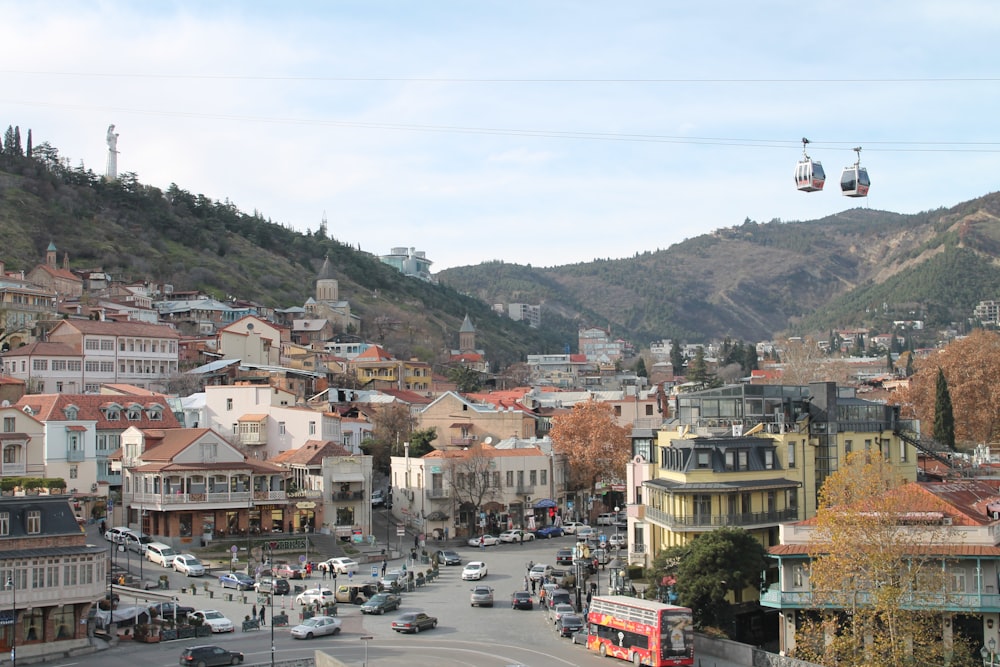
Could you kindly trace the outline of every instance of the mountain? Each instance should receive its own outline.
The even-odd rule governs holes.
[[[9,269],[30,269],[41,260],[50,241],[69,254],[71,268],[100,268],[121,279],[171,283],[176,290],[201,289],[222,299],[233,296],[276,307],[300,306],[313,293],[314,279],[324,257],[329,256],[340,282],[341,296],[363,320],[363,335],[402,357],[444,363],[466,313],[478,328],[477,342],[498,369],[524,359],[525,354],[574,351],[580,326],[611,328],[613,334],[641,345],[666,337],[691,342],[728,338],[750,341],[769,339],[781,333],[825,334],[832,327],[869,325],[886,332],[894,319],[925,319],[930,327],[968,320],[977,301],[1000,297],[1000,194],[995,193],[949,208],[909,215],[858,208],[815,221],[744,223],[629,258],[540,268],[499,261],[441,271],[436,286],[403,276],[368,253],[331,239],[325,224],[304,233],[172,185],[165,191],[143,184],[130,172],[110,183],[82,167],[72,169],[52,146],[42,143],[29,158],[5,146],[0,158],[0,255]],[[492,303],[542,303],[542,328],[536,330],[493,313]]]
[[[526,324],[496,315],[485,302],[462,295],[450,288],[405,277],[370,254],[345,245],[328,236],[324,223],[304,234],[256,214],[245,214],[229,203],[192,194],[173,184],[165,191],[140,183],[135,174],[123,174],[112,183],[81,167],[72,170],[49,144],[40,144],[30,158],[6,147],[0,156],[0,255],[8,270],[29,270],[43,260],[49,242],[57,245],[60,263],[67,252],[72,269],[100,269],[121,280],[172,284],[176,291],[202,290],[222,300],[232,297],[252,300],[269,307],[301,306],[314,292],[315,276],[328,255],[339,283],[340,298],[351,302],[352,312],[362,317],[363,336],[383,345],[399,358],[414,358],[443,365],[458,342],[458,332],[467,313],[477,329],[476,342],[497,369],[522,360],[528,352],[562,351],[566,336],[556,331],[530,329]]]
[[[769,339],[780,333],[814,333],[824,335],[832,327],[867,325],[888,331],[894,319],[923,319],[932,326],[968,320],[977,301],[1000,297],[1000,194],[994,193],[954,207],[910,215],[858,208],[814,221],[756,223],[748,219],[742,225],[718,230],[655,252],[648,251],[627,259],[606,260],[542,269],[499,262],[449,269],[437,274],[441,282],[488,302],[542,303],[542,322],[551,314],[593,326],[611,326],[614,333],[642,344],[665,337],[694,342],[727,337],[751,341]]]

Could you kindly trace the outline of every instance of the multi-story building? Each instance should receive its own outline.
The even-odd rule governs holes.
[[[179,428],[180,424],[169,406],[167,397],[155,394],[119,395],[85,394],[29,394],[22,397],[15,407],[42,424],[43,433],[37,444],[40,452],[44,452],[44,468],[46,477],[62,477],[71,488],[105,497],[112,491],[119,491],[122,483],[120,468],[111,456],[121,447],[121,434],[129,427],[165,429]]]
[[[578,335],[579,352],[585,356],[588,361],[600,363],[613,363],[623,358],[626,350],[626,342],[620,339],[612,340],[610,331],[595,327],[579,330]]]
[[[300,447],[309,440],[343,442],[340,416],[332,412],[324,412],[298,406],[294,394],[278,387],[265,384],[242,383],[228,386],[209,386],[205,388],[205,423],[253,458],[270,459],[282,452]]]
[[[144,389],[163,390],[167,379],[178,372],[178,333],[169,326],[130,322],[116,322],[85,320],[62,320],[49,332],[49,342],[65,344],[82,357],[82,369],[73,374],[71,380],[81,393],[97,393],[103,383],[128,383]],[[64,377],[68,369],[32,368],[33,378]],[[56,381],[70,382],[65,379]]]
[[[519,403],[500,407],[487,403],[474,402],[454,392],[446,392],[424,407],[417,415],[420,429],[435,428],[439,438],[432,444],[439,449],[471,446],[480,442],[490,444],[509,437],[530,438],[537,436],[537,415]]]
[[[65,343],[35,342],[11,350],[5,353],[0,361],[7,374],[23,381],[27,390],[33,393],[80,393],[84,390],[82,386],[84,355]]]
[[[243,453],[210,428],[158,430],[133,428],[122,433],[121,461],[123,472],[122,501],[128,512],[128,524],[138,527],[156,539],[180,549],[188,549],[190,545],[224,536],[281,533],[294,528],[285,488],[286,470],[272,463],[247,459]]]
[[[432,371],[430,364],[412,359],[407,361],[396,359],[379,346],[373,345],[350,361],[350,368],[362,385],[369,389],[404,389],[418,391],[427,391],[431,389]]]
[[[14,406],[0,406],[0,448],[2,448],[2,459],[0,459],[0,477],[45,477],[44,424],[24,410]],[[68,488],[74,488],[75,484],[70,484]]]
[[[392,247],[390,254],[379,256],[379,260],[384,264],[391,266],[404,275],[417,278],[432,283],[436,282],[430,272],[430,268],[433,262],[427,258],[425,251],[418,251],[414,248],[398,247]]]
[[[913,503],[898,529],[906,535],[903,542],[919,550],[919,559],[941,562],[932,567],[945,575],[950,583],[946,590],[913,591],[910,598],[902,600],[903,607],[941,615],[940,637],[947,646],[958,632],[983,646],[1000,643],[1000,537],[997,532],[997,519],[1000,514],[1000,494],[995,480],[957,480],[940,483],[910,483],[918,493],[908,494]],[[781,620],[779,626],[780,649],[787,654],[794,654],[796,629],[815,608],[810,580],[810,554],[817,548],[813,543],[817,527],[813,521],[786,523],[780,526],[780,543],[769,549],[770,556],[778,563],[776,581],[760,597],[761,606],[778,610]],[[864,581],[860,583],[853,599],[863,605],[871,598]]]
[[[537,386],[550,386],[565,389],[581,386],[583,376],[596,368],[595,364],[588,361],[585,354],[539,354],[541,355],[527,355],[527,365],[531,374],[531,384]]]
[[[325,459],[332,457],[342,457],[349,456],[349,452],[341,445],[332,441],[308,440],[300,447],[284,451],[273,458],[271,462],[289,470],[287,496],[295,500],[294,521],[296,526],[314,528],[328,525],[327,500],[332,504],[337,500],[335,491],[328,494],[323,471]]]
[[[87,636],[87,619],[93,604],[105,594],[107,548],[87,544],[87,535],[81,531],[66,495],[0,496],[0,578],[6,585],[0,586],[0,650],[16,651],[16,659],[32,662],[57,659],[76,652],[90,650],[90,642]]]
[[[483,443],[465,449],[437,450],[419,458],[408,456],[392,457],[390,479],[393,492],[393,514],[400,520],[430,535],[443,535],[448,530],[466,534],[473,529],[505,529],[508,525],[530,529],[550,524],[566,510],[567,472],[565,457],[554,453],[550,440],[512,438],[495,446]]]
[[[276,326],[262,319],[252,316],[247,316],[219,329],[217,339],[217,352],[226,359],[237,359],[247,363],[275,366],[280,365],[281,343],[291,341],[288,329]]]
[[[57,265],[57,248],[51,241],[47,249],[44,263],[36,266],[27,273],[26,279],[33,284],[40,286],[56,293],[60,299],[71,298],[79,298],[83,292],[83,280],[69,269],[68,253],[64,253],[62,267]]]
[[[12,349],[36,340],[36,327],[38,322],[55,319],[57,306],[57,295],[55,291],[31,283],[14,275],[8,275],[1,260],[0,262],[0,324],[7,332],[6,339],[2,343],[2,350]]]
[[[974,318],[985,324],[990,323],[995,324],[1000,323],[1000,301],[994,300],[983,300],[978,303],[974,309]]]

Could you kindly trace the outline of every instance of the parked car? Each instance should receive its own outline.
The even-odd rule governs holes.
[[[222,588],[234,588],[237,590],[248,590],[254,587],[254,580],[247,575],[240,573],[227,573],[219,576],[219,583]]]
[[[127,534],[133,534],[133,530],[126,526],[121,526],[119,527],[113,527],[106,530],[104,534],[105,540],[119,544],[124,542],[124,536]]]
[[[195,610],[193,607],[180,605],[175,602],[169,601],[153,603],[149,608],[156,609],[156,616],[162,619],[178,620],[187,618],[189,614]]]
[[[596,529],[590,526],[585,525],[577,528],[575,532],[576,537],[577,541],[586,541],[593,536],[596,536],[598,533]]]
[[[463,570],[462,575],[462,580],[480,580],[486,577],[488,573],[486,562],[476,561],[472,561],[467,564]]]
[[[321,571],[334,572],[338,574],[342,574],[357,573],[360,566],[355,560],[345,557],[335,557],[322,562],[318,566]]]
[[[177,553],[173,548],[165,544],[157,542],[151,542],[146,545],[145,556],[150,562],[158,564],[165,568],[171,567],[173,560]]]
[[[260,577],[254,584],[254,589],[259,593],[272,593],[276,595],[286,595],[290,593],[290,586],[288,580],[270,575]]]
[[[386,501],[386,493],[380,489],[373,492],[371,498],[372,507],[380,507],[385,505]]]
[[[498,537],[501,542],[512,543],[517,543],[522,541],[526,542],[534,540],[535,536],[533,533],[518,529],[503,531]]]
[[[533,566],[529,571],[528,575],[531,580],[538,581],[542,581],[545,577],[550,576],[553,568],[550,565],[539,563]]]
[[[527,591],[517,591],[512,594],[511,607],[513,609],[524,609],[529,610],[533,609],[534,605],[533,599],[531,593]]]
[[[213,645],[201,645],[186,648],[181,652],[179,663],[182,667],[202,667],[220,667],[226,665],[240,665],[244,660],[244,653],[237,651],[232,651]]]
[[[388,571],[385,575],[383,575],[380,581],[381,586],[385,589],[392,589],[394,585],[403,586],[405,582],[406,576],[402,570],[394,570],[396,569]]]
[[[567,548],[557,550],[555,560],[557,565],[572,565],[574,561],[574,550]]]
[[[564,535],[564,529],[558,526],[545,526],[535,531],[534,535],[541,539],[549,539],[555,537],[560,537]]]
[[[596,523],[597,525],[612,526],[617,517],[616,513],[603,513],[598,516]]]
[[[391,626],[394,631],[404,633],[418,633],[423,630],[431,629],[435,628],[438,622],[438,618],[430,616],[423,612],[409,612],[400,615],[392,622]]]
[[[395,594],[383,592],[373,596],[360,607],[361,614],[383,614],[387,611],[398,610],[401,603],[401,597]]]
[[[472,607],[481,606],[493,607],[494,603],[494,595],[493,590],[491,587],[483,585],[479,585],[471,589],[470,603]]]
[[[579,522],[564,522],[562,526],[564,533],[569,534],[576,534],[578,529],[578,528],[586,526],[586,524]]]
[[[583,630],[584,622],[582,617],[574,613],[568,613],[561,616],[556,625],[558,632],[561,637],[571,637]]]
[[[153,543],[153,539],[149,535],[132,532],[122,534],[122,536],[126,549],[141,555],[145,554],[149,544]]]
[[[186,577],[199,576],[205,575],[205,568],[202,562],[197,558],[191,554],[180,554],[174,557],[173,564],[173,569],[177,572],[185,574]]]
[[[572,598],[570,592],[562,588],[558,588],[549,592],[546,597],[546,604],[550,612],[561,604],[571,605]]]
[[[473,547],[486,546],[494,546],[500,544],[500,539],[496,536],[488,534],[483,534],[485,535],[470,538],[468,541],[468,545]]]
[[[300,580],[305,578],[305,572],[303,568],[297,565],[286,563],[273,565],[272,570],[274,576],[290,579],[298,579]]]
[[[558,624],[561,617],[565,614],[571,614],[575,611],[572,605],[568,603],[558,603],[549,608],[548,615],[549,613],[549,618],[554,624]]]
[[[324,605],[331,602],[335,602],[335,595],[332,590],[325,588],[312,588],[304,591],[295,597],[295,605],[311,605],[317,603]]]
[[[440,550],[436,552],[438,563],[448,566],[453,565],[460,565],[462,561],[461,557],[457,552],[450,550]]]
[[[609,536],[607,543],[609,547],[623,548],[627,546],[627,535],[623,533],[616,533]]]
[[[200,610],[192,612],[188,615],[189,620],[200,619],[204,625],[210,627],[213,633],[234,632],[234,623],[226,617],[220,612],[216,610]]]
[[[300,624],[290,630],[291,637],[299,639],[311,639],[315,636],[340,634],[341,628],[341,621],[337,618],[331,616],[319,615],[305,620]]]

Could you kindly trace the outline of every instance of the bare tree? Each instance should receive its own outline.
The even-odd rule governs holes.
[[[471,506],[478,516],[483,505],[497,497],[500,492],[499,472],[494,471],[495,465],[494,460],[480,444],[461,452],[452,452],[446,470],[455,499],[459,506]],[[470,533],[474,533],[474,525],[469,525]]]

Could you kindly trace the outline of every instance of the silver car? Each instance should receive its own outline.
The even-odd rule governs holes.
[[[483,585],[478,585],[471,589],[471,596],[470,600],[473,607],[480,606],[480,607],[484,606],[493,607],[494,603],[494,593],[491,587]]]
[[[303,621],[303,623],[292,628],[290,632],[293,638],[302,639],[311,639],[315,636],[340,634],[341,628],[341,621],[334,617],[321,615],[312,617]]]
[[[180,554],[174,557],[173,564],[173,569],[177,572],[182,573],[189,577],[196,576],[202,576],[206,573],[203,563],[196,557],[190,554]]]

